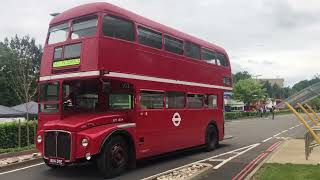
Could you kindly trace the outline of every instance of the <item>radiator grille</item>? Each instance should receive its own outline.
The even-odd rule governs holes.
[[[67,132],[59,131],[47,131],[46,133],[45,131],[44,142],[44,155],[45,157],[58,158],[62,158],[66,160],[70,160],[71,148],[71,134]]]

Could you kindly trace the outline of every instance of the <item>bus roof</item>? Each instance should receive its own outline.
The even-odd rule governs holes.
[[[182,32],[156,22],[151,20],[129,11],[114,5],[107,3],[103,2],[99,2],[97,3],[91,3],[78,6],[63,12],[55,17],[51,20],[50,25],[56,24],[65,21],[69,20],[73,18],[95,13],[97,12],[101,12],[105,11],[117,14],[132,20],[138,23],[167,34],[175,36],[182,39],[187,40],[205,47],[221,52],[226,53],[224,49],[220,47],[200,39]]]

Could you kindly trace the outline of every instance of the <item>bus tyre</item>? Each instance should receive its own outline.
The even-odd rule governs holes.
[[[214,125],[209,125],[207,128],[205,138],[205,145],[206,151],[210,151],[214,150],[217,147],[218,143],[218,133]]]
[[[128,162],[129,159],[128,154],[128,147],[126,142],[123,138],[119,136],[114,136],[116,137],[112,137],[110,141],[109,141],[105,144],[104,145],[99,158],[97,162],[98,167],[104,178],[112,178],[117,176],[123,173],[127,168],[129,163]]]

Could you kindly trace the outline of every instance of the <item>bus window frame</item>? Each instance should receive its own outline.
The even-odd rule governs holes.
[[[48,29],[47,30],[47,35],[45,43],[45,45],[50,46],[55,45],[64,44],[64,43],[69,41],[71,26],[70,20],[66,20],[58,23],[52,24],[51,23]],[[50,44],[49,45],[50,29],[51,28],[55,26],[62,25],[60,24],[64,24],[67,23],[68,25],[68,30],[66,39],[63,41]]]
[[[164,35],[165,33],[163,31],[152,28],[146,25],[140,23],[136,23],[135,32],[136,30],[136,41],[135,41],[137,44],[138,45],[156,50],[161,51],[161,52],[165,51],[164,48]],[[150,46],[143,44],[139,43],[139,35],[138,28],[141,27],[144,29],[146,29],[154,31],[161,34],[161,39],[162,45],[161,43],[161,48],[157,48],[152,46]]]
[[[184,47],[185,43],[185,40],[173,35],[164,32],[163,35],[163,49],[162,49],[164,52],[176,55],[183,57],[187,57],[183,54],[185,53]],[[165,48],[165,36],[166,36],[177,39],[178,40],[182,41],[182,49],[183,53],[182,54],[178,54],[173,52],[167,51]]]
[[[184,110],[188,109],[187,104],[187,94],[189,93],[182,91],[172,91],[168,90],[164,92],[166,93],[165,94],[164,98],[165,104],[164,103],[165,109],[166,110]],[[167,95],[169,92],[174,92],[183,93],[184,95],[184,107],[182,108],[170,108],[168,107],[167,109],[166,105],[166,101]]]
[[[204,63],[209,64],[220,67],[228,69],[230,68],[230,62],[229,58],[226,53],[222,51],[218,51],[211,48],[209,48],[205,46],[201,46],[201,52],[200,50],[201,56],[201,61],[204,61]],[[215,57],[219,54],[223,55],[226,61],[227,65],[228,66],[218,65],[217,63],[217,59],[215,59],[215,64],[209,63],[205,61],[207,60],[204,60],[203,55],[202,57],[204,51],[206,50],[211,51],[213,54],[214,52]]]
[[[99,29],[98,29],[100,25],[101,21],[101,17],[100,13],[96,13],[98,12],[95,13],[87,14],[70,20],[69,25],[69,30],[68,41],[71,42],[79,40],[92,38],[100,36],[99,35]],[[73,39],[72,40],[72,36],[71,38],[73,31],[72,26],[74,23],[76,21],[87,18],[93,17],[96,16],[97,22],[97,27],[96,25],[97,30],[96,30],[95,34],[94,34],[90,36],[81,37]]]
[[[100,14],[100,20],[99,25],[100,23],[99,34],[101,38],[104,38],[109,39],[116,40],[137,45],[137,44],[139,45],[137,41],[137,29],[136,22],[130,18],[116,13],[110,12],[106,12],[106,11]],[[104,35],[103,28],[103,20],[105,16],[113,16],[113,17],[129,21],[133,23],[134,31],[134,40],[132,41],[130,41],[113,37],[108,36]]]
[[[166,110],[166,109],[165,105],[166,106],[165,102],[166,104],[165,95],[166,91],[165,90],[161,90],[147,89],[140,89],[136,92],[139,92],[137,93],[138,99],[138,106],[137,106],[139,110],[146,111],[157,111],[162,110],[162,111]],[[141,93],[142,91],[153,92],[163,93],[163,107],[158,109],[150,109],[146,108],[146,109],[141,108]]]
[[[39,112],[37,113],[47,115],[57,114],[61,114],[62,112],[62,105],[61,107],[62,101],[62,85],[60,85],[64,82],[60,80],[56,81],[42,81],[42,82],[38,84],[38,93],[39,95],[37,99],[38,99],[38,104]],[[59,84],[59,88],[58,93],[59,93],[58,98],[58,100],[50,101],[45,101],[41,100],[41,90],[40,85],[45,84],[52,83],[56,82]],[[58,111],[56,112],[41,112],[40,108],[41,104],[58,104]]]
[[[185,98],[186,102],[185,107],[186,105],[186,109],[191,110],[201,110],[206,109],[205,106],[204,98],[206,94],[199,93],[187,92],[186,91],[186,96]],[[201,95],[202,97],[202,104],[201,108],[193,108],[189,107],[188,102],[188,95]]]
[[[134,21],[131,19],[127,17],[113,13],[106,12],[101,14],[101,18],[100,22],[101,26],[99,30],[101,35],[101,37],[106,38],[110,38],[110,39],[122,41],[130,43],[136,43],[137,41],[136,25],[135,21]],[[132,41],[127,40],[113,37],[108,36],[104,34],[103,29],[103,25],[104,17],[106,16],[110,16],[116,18],[121,19],[125,21],[131,22],[133,24],[134,40]]]

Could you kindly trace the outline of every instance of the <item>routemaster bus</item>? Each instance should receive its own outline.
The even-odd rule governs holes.
[[[224,137],[223,97],[225,92],[232,90],[231,69],[228,55],[224,49],[215,45],[163,25],[116,6],[106,3],[91,3],[72,8],[54,17],[50,23],[42,57],[39,84],[39,115],[36,147],[42,153],[45,164],[53,168],[57,168],[84,161],[94,161],[104,177],[114,177],[119,175],[129,168],[134,168],[137,160],[169,152],[197,146],[203,146],[208,150],[213,150]]]

